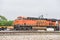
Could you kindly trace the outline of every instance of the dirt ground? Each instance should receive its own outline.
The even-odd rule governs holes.
[[[17,35],[15,34],[11,35],[10,33],[10,35],[4,34],[6,35],[1,35],[0,33],[0,40],[60,40],[60,35],[56,34],[31,34],[31,33],[27,35],[25,32],[25,34],[21,34],[21,33]]]

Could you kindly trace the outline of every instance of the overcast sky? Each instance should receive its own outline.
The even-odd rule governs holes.
[[[56,18],[60,19],[60,0],[0,0],[0,15],[2,15],[11,20],[12,20],[19,16],[30,16],[37,17],[43,14],[45,16],[43,17],[50,18]]]

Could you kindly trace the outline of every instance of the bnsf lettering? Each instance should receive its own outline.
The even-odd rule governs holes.
[[[38,20],[36,24],[38,24],[42,25],[46,23],[46,21],[40,20],[39,22]]]

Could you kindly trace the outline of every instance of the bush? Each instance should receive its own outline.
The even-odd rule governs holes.
[[[2,21],[0,21],[0,26],[6,26],[4,25],[8,22],[4,20]]]
[[[0,26],[12,26],[13,22],[14,21],[7,21],[3,20],[5,21],[0,21]]]
[[[4,16],[0,15],[0,26],[12,26],[13,22],[14,21],[9,20],[11,21],[7,21],[7,20]]]
[[[13,21],[8,21],[5,26],[12,26],[13,25]]]

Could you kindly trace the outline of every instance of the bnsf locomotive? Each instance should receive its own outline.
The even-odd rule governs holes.
[[[21,16],[17,17],[18,18],[14,21],[13,26],[14,24],[14,30],[36,30],[45,29],[46,31],[46,28],[54,28],[54,30],[59,30],[60,22],[60,20],[54,19],[41,18],[29,17],[24,17]]]

